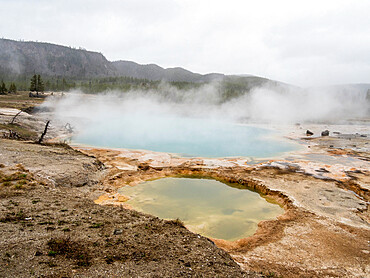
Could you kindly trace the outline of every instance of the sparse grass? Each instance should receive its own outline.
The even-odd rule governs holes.
[[[44,100],[45,99],[34,98],[30,98],[29,96],[29,92],[27,91],[19,91],[15,94],[0,95],[0,107],[3,108],[13,108],[17,109],[30,110],[31,108],[41,104]]]
[[[90,226],[88,227],[91,228],[99,228],[103,226],[105,224],[101,223],[94,223]]]
[[[6,175],[2,176],[2,181],[5,182],[9,182],[14,180],[12,176],[4,176]]]
[[[29,140],[33,140],[37,139],[38,134],[34,131],[29,129],[28,127],[22,126],[18,124],[0,124],[0,129],[9,131],[10,130],[17,133],[21,138],[22,139]]]
[[[22,221],[25,217],[24,213],[22,209],[21,209],[16,213],[16,217],[19,219],[22,219]]]
[[[5,182],[10,181],[8,182],[15,181],[20,181],[22,185],[23,184],[27,183],[27,181],[33,179],[28,174],[17,171],[17,172],[14,173],[10,175],[6,175],[2,173],[0,173],[0,182]]]
[[[9,181],[6,181],[1,184],[4,186],[10,186],[13,184]]]
[[[18,184],[23,185],[27,184],[27,180],[20,180],[18,183]]]
[[[63,220],[58,220],[57,225],[61,225],[68,224],[68,222]]]
[[[22,209],[15,213],[14,212],[6,215],[5,217],[1,218],[0,217],[0,222],[4,223],[9,222],[17,222],[25,219],[25,215]]]
[[[53,239],[49,240],[47,244],[50,249],[49,253],[53,254],[53,256],[59,255],[63,255],[67,258],[75,260],[77,265],[80,266],[88,266],[92,263],[90,261],[90,257],[88,254],[87,250],[84,246],[79,243],[72,241],[68,238],[56,238],[58,239]]]
[[[20,165],[16,165],[16,172],[6,174],[0,171],[0,198],[9,198],[13,196],[18,196],[24,193],[20,189],[30,189],[34,186],[38,184],[34,179],[32,174],[25,170],[22,165],[18,164]],[[10,169],[13,170],[15,169]]]
[[[48,256],[55,257],[57,254],[57,252],[52,250],[48,252]]]
[[[50,221],[42,221],[44,222],[40,222],[37,224],[42,225],[53,225],[54,223]]]
[[[63,148],[69,150],[74,150],[71,146],[64,142],[46,142],[44,143],[43,144],[43,145],[57,147]]]
[[[19,183],[18,183],[14,185],[14,188],[17,189],[22,189],[23,187],[23,185]]]

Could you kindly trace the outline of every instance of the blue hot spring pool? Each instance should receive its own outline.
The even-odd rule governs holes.
[[[125,117],[114,119],[108,122],[94,122],[93,126],[87,128],[83,128],[79,134],[73,138],[73,142],[102,147],[122,148],[133,149],[142,149],[161,152],[173,153],[188,157],[256,157],[261,158],[275,156],[285,152],[291,151],[297,148],[296,144],[285,139],[276,137],[272,130],[245,125],[233,124],[232,123],[185,117],[162,117],[154,116],[152,117]]]

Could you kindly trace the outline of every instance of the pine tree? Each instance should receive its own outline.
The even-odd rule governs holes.
[[[15,83],[11,83],[9,87],[9,91],[12,93],[16,93],[17,91],[17,89]]]
[[[37,78],[37,86],[38,84],[37,89],[38,92],[43,92],[45,88],[44,89],[44,84],[42,80],[40,75],[38,75]]]
[[[2,80],[0,87],[0,94],[6,94],[7,92],[6,86],[4,82]]]
[[[45,89],[45,87],[41,77],[39,74],[37,76],[36,74],[31,78],[30,91],[43,92]]]
[[[38,87],[37,83],[38,79],[37,81],[37,76],[36,74],[31,78],[30,91],[34,92],[32,91],[37,91],[37,87]]]

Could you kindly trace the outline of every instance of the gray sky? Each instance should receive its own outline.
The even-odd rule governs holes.
[[[0,33],[3,38],[42,41],[76,47],[81,47],[103,53],[110,60],[131,60],[142,64],[155,63],[164,67],[180,66],[199,73],[219,72],[229,74],[252,74],[303,86],[341,83],[370,83],[370,0],[364,0],[299,0],[229,0],[225,1],[211,0],[108,0],[101,1],[67,0],[62,1],[44,0],[0,0]]]

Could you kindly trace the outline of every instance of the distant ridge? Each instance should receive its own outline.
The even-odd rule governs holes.
[[[0,73],[2,76],[29,75],[36,73],[49,76],[57,76],[83,78],[90,77],[98,77],[116,75],[116,68],[100,53],[67,47],[48,43],[38,42],[27,42],[4,39],[0,39]]]
[[[290,87],[290,85],[275,81],[251,75],[226,75],[219,73],[201,74],[192,72],[181,67],[169,68],[163,68],[155,64],[142,65],[134,62],[121,60],[112,62],[107,60],[105,56],[101,53],[68,47],[44,42],[20,41],[5,39],[0,39],[0,79],[9,80],[16,78],[29,76],[36,73],[48,77],[68,78],[78,80],[88,80],[92,78],[115,77],[130,77],[155,81],[183,82],[202,83],[214,81],[223,81],[234,84],[224,89],[227,91],[236,91],[251,90],[252,88],[264,85],[274,86],[278,86],[283,89]]]
[[[168,81],[189,82],[207,82],[215,80],[221,80],[226,76],[223,74],[214,73],[203,75],[189,71],[180,67],[170,68],[165,69],[155,64],[142,65],[131,61],[124,61],[119,61],[111,62],[115,67],[119,75],[132,77],[137,78],[141,78],[155,81],[162,80]]]
[[[20,41],[5,39],[0,39],[0,77],[4,78],[37,73],[48,76],[69,77],[67,78],[83,79],[100,77],[125,76],[156,81],[158,80],[188,82],[205,82],[223,79],[225,75],[215,73],[203,75],[189,71],[180,67],[165,69],[155,64],[143,65],[128,61],[109,62],[101,53],[68,47],[44,42]]]

